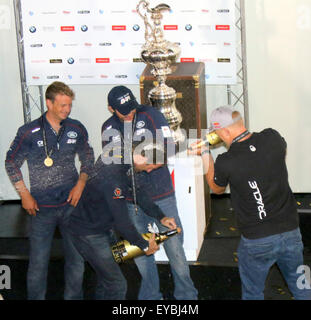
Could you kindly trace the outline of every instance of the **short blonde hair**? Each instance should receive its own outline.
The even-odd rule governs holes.
[[[48,87],[45,94],[45,98],[54,102],[56,95],[60,94],[68,96],[74,100],[75,96],[74,92],[70,88],[69,86],[62,82],[56,81],[51,84]]]

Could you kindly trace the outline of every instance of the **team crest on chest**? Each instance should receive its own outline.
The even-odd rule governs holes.
[[[114,143],[121,141],[121,139],[120,135],[119,135],[112,137],[113,142],[116,142]]]
[[[140,129],[144,127],[146,126],[144,125],[146,125],[144,121],[139,121],[138,123],[137,121],[136,128]]]
[[[113,199],[120,199],[125,197],[122,195],[122,190],[119,188],[115,188],[114,192],[114,196]]]
[[[120,188],[116,188],[114,191],[115,196],[119,197],[120,196],[122,195],[122,190]]]
[[[39,147],[43,147],[44,145],[43,141],[41,140],[37,141],[38,148]]]

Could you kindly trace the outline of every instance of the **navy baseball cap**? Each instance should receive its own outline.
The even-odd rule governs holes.
[[[136,109],[139,105],[131,90],[124,86],[117,86],[113,88],[109,91],[108,98],[108,105],[119,112],[123,115],[125,115],[129,114],[132,110]]]

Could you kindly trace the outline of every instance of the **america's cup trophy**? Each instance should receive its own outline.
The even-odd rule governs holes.
[[[152,89],[148,94],[148,98],[153,106],[163,113],[168,122],[175,143],[184,141],[185,137],[182,133],[180,127],[179,127],[182,121],[182,117],[175,104],[176,92],[173,88],[167,86],[165,83],[167,77],[172,71],[170,66],[175,63],[180,54],[180,47],[175,43],[170,42],[164,39],[164,35],[162,30],[161,21],[163,17],[162,13],[171,9],[167,4],[160,4],[153,8],[149,8],[149,2],[145,0],[141,0],[137,6],[137,13],[143,18],[145,26],[145,43],[142,47],[141,56],[144,62],[152,66],[151,73],[157,78],[157,86]]]

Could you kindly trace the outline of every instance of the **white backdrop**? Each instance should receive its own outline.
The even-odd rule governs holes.
[[[22,0],[22,14],[27,85],[46,85],[55,80],[63,81],[69,84],[137,84],[145,65],[140,58],[141,48],[145,41],[144,35],[145,29],[143,20],[135,10],[139,0],[118,0],[114,1],[94,0],[87,1],[65,0],[44,1],[40,0]],[[236,78],[235,11],[234,0],[197,0],[191,3],[186,0],[169,0],[164,2],[171,6],[172,11],[163,13],[163,26],[165,38],[170,41],[179,43],[181,48],[181,55],[178,62],[196,62],[201,61],[206,64],[206,84],[236,84]],[[151,7],[158,5],[158,1],[150,1]]]

